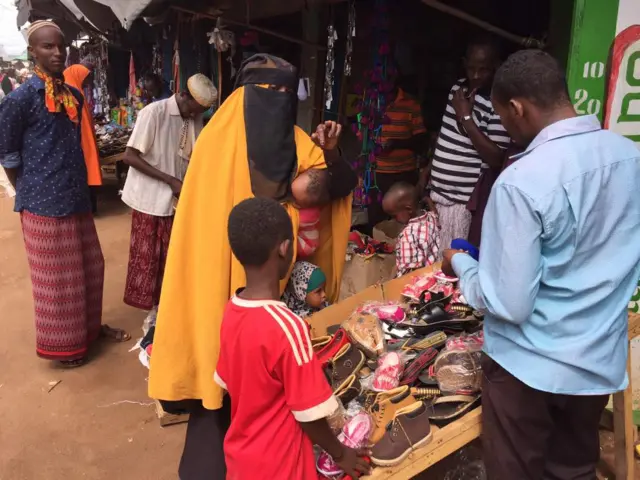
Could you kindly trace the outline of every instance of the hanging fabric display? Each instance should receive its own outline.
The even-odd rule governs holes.
[[[344,75],[348,77],[351,76],[352,70],[353,41],[353,40],[356,35],[356,15],[355,0],[349,0],[348,11],[348,20],[345,52],[344,71]]]
[[[173,88],[172,90],[176,93],[180,93],[181,89],[180,59],[178,34],[176,35],[176,39],[174,43],[173,68],[172,67],[173,75]]]
[[[133,53],[132,51],[130,55],[129,70],[129,94],[133,97],[136,93],[136,86],[137,88],[135,65]]]
[[[91,111],[95,118],[108,114],[109,110],[109,98],[107,84],[108,58],[108,51],[107,42],[99,38],[91,38],[89,41],[82,44],[79,50],[79,61],[86,66],[91,66],[93,73],[93,78],[92,87],[85,90],[85,100],[89,103]]]
[[[154,44],[152,51],[152,71],[156,74],[162,78],[162,74],[163,64],[162,57],[161,48],[159,44]]]
[[[352,126],[354,132],[362,143],[362,149],[355,166],[357,170],[364,172],[361,183],[354,195],[354,205],[362,207],[369,204],[376,199],[381,202],[381,195],[376,178],[376,157],[381,151],[381,147],[378,141],[383,124],[390,121],[384,114],[393,89],[393,82],[397,73],[390,55],[388,9],[387,0],[375,0],[372,29],[373,59],[373,67],[364,73],[368,83],[366,86],[356,85],[356,91],[362,95],[357,106],[358,111],[357,120]]]
[[[333,101],[334,71],[335,65],[335,43],[338,38],[333,23],[328,26],[328,36],[326,60],[325,71],[324,96],[326,109],[330,111]]]

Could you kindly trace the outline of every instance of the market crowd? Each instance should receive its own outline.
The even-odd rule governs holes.
[[[158,79],[147,77],[150,102],[139,114],[123,160],[130,166],[121,199],[133,210],[125,303],[150,312],[147,340],[154,345],[148,392],[169,412],[191,413],[179,473],[181,480],[224,478],[316,478],[313,444],[321,446],[352,478],[370,470],[368,449],[350,449],[337,440],[326,419],[339,405],[318,362],[305,318],[337,300],[351,225],[351,193],[359,180],[338,147],[342,127],[334,122],[321,123],[311,137],[295,125],[297,71],[281,58],[260,54],[243,62],[233,91],[204,129],[202,116],[217,100],[217,90],[205,75],[192,75],[182,93],[167,95]],[[599,455],[598,423],[609,395],[627,387],[627,305],[640,276],[640,152],[632,142],[603,129],[595,116],[577,117],[570,100],[563,70],[551,56],[539,50],[520,50],[502,63],[498,47],[486,38],[470,43],[464,59],[465,76],[452,86],[438,136],[424,169],[416,169],[428,137],[410,79],[400,78],[387,111],[376,159],[382,199],[369,210],[372,225],[390,216],[404,224],[395,255],[399,276],[441,260],[444,273],[458,277],[466,302],[485,315],[482,393],[484,458],[490,479],[593,479]],[[91,78],[91,62],[65,68],[66,48],[61,29],[51,21],[37,21],[28,30],[29,51],[36,64],[34,75],[0,102],[0,164],[16,191],[15,210],[19,212],[33,287],[37,355],[71,368],[85,364],[91,344],[100,339],[119,342],[131,339],[128,333],[101,323],[104,261],[92,214],[90,186],[102,183],[93,123],[81,90]]]

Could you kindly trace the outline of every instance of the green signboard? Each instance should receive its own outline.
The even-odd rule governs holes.
[[[618,12],[619,0],[575,0],[572,24],[572,31],[568,58],[567,73],[570,94],[577,114],[590,114],[597,115],[602,122],[604,109],[606,67],[611,46],[615,37]]]

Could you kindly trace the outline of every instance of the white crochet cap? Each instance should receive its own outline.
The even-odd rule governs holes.
[[[33,34],[33,33],[42,28],[48,27],[56,29],[60,34],[64,36],[63,32],[58,25],[54,22],[50,20],[38,20],[30,24],[27,30],[27,42],[29,39]]]
[[[198,103],[204,107],[209,108],[216,102],[218,95],[217,90],[210,79],[201,73],[199,73],[190,77],[187,82],[187,87],[191,95]]]

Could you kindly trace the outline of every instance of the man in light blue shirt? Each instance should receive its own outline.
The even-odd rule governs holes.
[[[491,100],[511,138],[528,149],[496,180],[485,213],[479,264],[465,253],[448,250],[442,268],[458,275],[463,294],[470,304],[485,313],[483,420],[484,449],[489,479],[593,479],[599,455],[598,422],[610,394],[627,387],[627,305],[640,276],[640,151],[627,139],[602,129],[595,116],[577,117],[569,98],[563,71],[552,57],[536,49],[514,53],[496,73]]]

